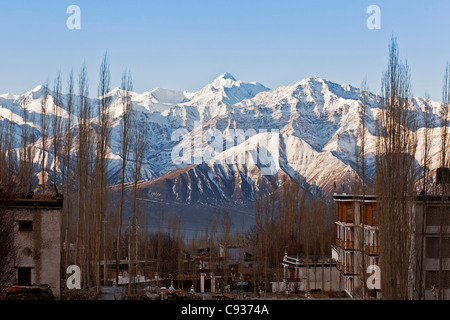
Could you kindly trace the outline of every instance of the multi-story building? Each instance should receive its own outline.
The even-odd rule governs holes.
[[[378,292],[375,283],[373,290],[366,290],[363,281],[366,281],[370,275],[367,271],[369,266],[379,266],[379,249],[378,226],[376,204],[376,200],[375,196],[348,195],[344,194],[339,195],[335,194],[334,199],[336,203],[337,211],[337,219],[336,223],[337,229],[336,243],[333,247],[335,254],[336,266],[340,272],[344,291],[351,297],[376,297]]]
[[[418,196],[415,203],[415,240],[414,244],[415,250],[416,264],[414,269],[415,275],[415,282],[413,283],[412,296],[415,299],[450,299],[450,197],[442,201],[442,196]]]
[[[336,221],[337,231],[336,243],[333,245],[334,257],[337,267],[340,272],[343,290],[351,297],[370,298],[380,298],[382,293],[380,282],[373,278],[371,273],[379,264],[379,256],[380,248],[383,244],[379,242],[379,230],[376,197],[372,195],[363,196],[359,195],[335,194],[334,198],[336,205],[337,217]],[[412,299],[450,299],[450,199],[442,200],[441,196],[417,196],[414,200],[412,213],[414,218],[411,234],[411,261],[409,271],[411,280],[408,288]],[[366,285],[368,281],[372,281],[370,286]]]
[[[55,298],[60,298],[61,260],[61,210],[63,201],[62,198],[57,200],[50,199],[46,200],[40,199],[23,199],[1,200],[1,214],[7,215],[13,226],[13,233],[15,253],[16,258],[14,262],[15,275],[8,285],[12,286],[16,285],[49,284]]]

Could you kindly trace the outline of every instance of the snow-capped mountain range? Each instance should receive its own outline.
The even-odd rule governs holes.
[[[225,73],[197,92],[184,92],[159,88],[142,93],[131,93],[134,108],[148,130],[148,148],[145,158],[140,186],[149,200],[165,203],[222,206],[251,204],[258,195],[276,186],[280,186],[284,177],[295,179],[314,190],[330,194],[335,183],[340,189],[355,172],[355,149],[361,118],[361,90],[348,84],[337,84],[321,78],[308,78],[291,85],[270,89],[257,82],[245,83],[238,81],[230,74]],[[11,120],[17,125],[15,147],[20,148],[20,127],[24,125],[23,106],[27,107],[29,126],[34,126],[39,134],[39,117],[44,86],[39,86],[22,95],[0,94],[0,121]],[[111,148],[109,168],[110,184],[117,184],[120,180],[120,122],[122,118],[121,89],[115,88],[109,94],[112,100],[111,113],[114,119],[111,134]],[[432,153],[431,171],[437,167],[438,161],[440,120],[439,115],[440,102],[432,102],[426,105],[424,98],[414,98],[414,111],[419,122],[419,142],[423,127],[423,114],[426,109],[431,113],[432,127]],[[366,126],[366,149],[368,173],[372,175],[374,170],[375,126],[379,96],[369,92]],[[47,171],[52,174],[54,165],[51,151],[41,150],[38,142],[36,162],[40,159],[39,152],[48,152]],[[53,109],[54,93],[50,90],[48,104],[49,111]],[[60,114],[66,119],[68,114],[63,103]],[[95,112],[97,99],[93,98],[90,102]],[[128,180],[133,179],[130,170],[125,174]],[[417,161],[421,164],[420,149],[417,153]],[[77,107],[73,113],[76,123]]]

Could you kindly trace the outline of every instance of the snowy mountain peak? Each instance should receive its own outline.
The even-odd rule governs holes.
[[[37,86],[30,91],[28,92],[38,92],[44,89],[44,86],[43,85],[39,85]]]
[[[307,78],[302,80],[297,83],[296,85],[300,85],[313,87],[335,85],[333,82],[323,78],[317,77],[309,77]]]
[[[187,98],[183,91],[165,89],[161,88],[156,88],[149,92],[158,102],[163,103],[167,103],[171,104],[182,103],[187,101]]]
[[[223,74],[218,77],[218,79],[230,79],[234,81],[236,81],[236,79],[229,73],[227,72]]]
[[[197,92],[186,92],[159,88],[141,93],[132,93],[133,106],[148,129],[149,148],[145,155],[145,164],[143,168],[145,179],[154,179],[144,186],[148,192],[147,197],[170,203],[176,196],[176,200],[232,203],[244,203],[245,199],[253,200],[258,192],[263,192],[266,184],[271,186],[271,177],[263,169],[280,177],[286,175],[311,185],[333,192],[333,181],[342,186],[348,180],[350,167],[355,167],[356,144],[359,140],[361,93],[359,89],[348,84],[340,84],[317,77],[310,77],[291,85],[279,87],[271,90],[256,82],[250,83],[238,81],[229,73],[224,73]],[[45,92],[45,87],[41,85],[20,96],[0,95],[0,119],[11,119],[18,125],[23,124],[23,108],[37,115],[32,125],[39,131],[39,115],[42,111],[42,96]],[[120,124],[123,108],[119,88],[115,88],[110,93],[112,97],[111,111],[115,120],[111,130],[111,165],[108,173],[112,184],[120,181]],[[376,141],[376,118],[378,110],[378,96],[370,93],[368,98],[366,148],[368,173],[373,177]],[[426,103],[424,98],[414,98],[417,119],[423,119],[422,112],[429,109],[433,123],[433,141],[439,141],[440,127],[439,102]],[[438,166],[439,144],[435,143],[429,153],[434,155],[430,165],[430,171]],[[48,114],[52,112],[54,93],[49,89]],[[173,132],[178,129],[187,130],[178,143]],[[52,171],[51,163],[55,164],[49,149],[48,171]],[[20,128],[15,143],[18,149],[21,145]],[[174,161],[174,157],[188,159],[180,164]],[[89,99],[93,106],[97,103],[97,99]],[[132,179],[132,173],[127,173],[127,180]],[[194,125],[196,121],[202,121],[202,126]],[[62,118],[68,114],[61,109]],[[201,136],[200,142],[191,138]],[[423,129],[423,124],[419,122],[419,130]]]
[[[30,97],[30,96],[34,98],[40,97],[44,92],[45,87],[43,85],[39,85],[37,86],[31,90],[22,95],[22,96],[26,97]]]
[[[228,73],[224,73],[215,79],[213,82],[206,86],[208,88],[216,88],[218,89],[227,87],[238,86],[243,82],[241,81],[237,81],[232,75]]]
[[[4,93],[6,94],[2,94],[1,93],[0,98],[8,100],[12,100],[16,99],[17,96],[10,93]]]
[[[222,104],[232,105],[238,103],[243,100],[252,98],[260,92],[269,90],[270,89],[259,83],[246,83],[236,80],[230,73],[224,73],[217,78],[211,83],[207,85],[199,91],[191,94],[189,97],[191,101],[189,103],[193,105],[210,106],[216,106]]]
[[[110,91],[110,92],[105,95],[111,97],[117,96],[121,96],[122,95],[122,91],[119,87],[115,87],[115,88]]]

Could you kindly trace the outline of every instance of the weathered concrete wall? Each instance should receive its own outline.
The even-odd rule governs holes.
[[[14,240],[18,255],[18,259],[16,267],[31,267],[31,283],[44,283],[49,284],[55,296],[59,299],[60,293],[60,277],[61,255],[61,212],[57,209],[9,209],[8,212],[14,216]],[[32,231],[19,231],[19,221],[33,221],[33,227]],[[12,284],[18,283],[16,278]]]

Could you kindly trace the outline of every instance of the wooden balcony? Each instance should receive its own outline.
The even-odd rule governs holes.
[[[353,265],[341,265],[341,269],[339,269],[343,272],[342,273],[347,275],[354,274],[354,269]]]
[[[348,240],[341,240],[343,239],[336,238],[335,241],[336,246],[340,247],[347,250],[354,249],[354,241]]]
[[[336,246],[338,246],[342,248],[347,250],[354,249],[354,241],[347,240],[343,240],[338,238],[336,238],[335,242]]]
[[[346,240],[341,240],[341,247],[344,249],[354,249],[354,241]]]
[[[350,275],[355,273],[353,265],[347,265],[340,263],[342,262],[336,261],[336,268],[344,274],[346,275]]]
[[[365,253],[368,255],[379,255],[379,246],[377,245],[365,245]]]

